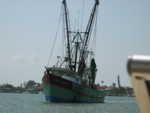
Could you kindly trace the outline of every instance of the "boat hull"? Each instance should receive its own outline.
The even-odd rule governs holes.
[[[45,96],[46,101],[53,102],[65,102],[82,103],[103,103],[105,98],[106,92],[105,90],[102,91],[90,88],[87,87],[73,82],[65,79],[59,76],[56,76],[52,74],[46,75],[45,74],[42,80],[43,82],[43,88]]]

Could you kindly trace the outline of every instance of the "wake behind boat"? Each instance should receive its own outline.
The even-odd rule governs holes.
[[[67,6],[66,0],[62,0],[63,12],[63,19],[64,25],[63,23],[64,33],[64,39],[63,37],[64,46],[65,56],[57,56],[58,60],[54,66],[52,67],[46,67],[46,70],[44,75],[42,79],[44,92],[46,100],[46,101],[55,102],[65,102],[86,103],[100,103],[104,102],[105,94],[106,96],[106,91],[105,89],[101,89],[100,86],[95,84],[95,80],[96,76],[97,68],[94,57],[95,57],[94,52],[93,53],[95,42],[97,41],[90,41],[92,32],[93,26],[97,24],[96,22],[99,3],[99,0],[95,0],[95,1],[85,32],[79,31],[80,30],[74,31],[72,31],[70,25],[69,14]],[[62,58],[65,60],[60,60],[58,59]],[[95,38],[92,39],[95,40]]]

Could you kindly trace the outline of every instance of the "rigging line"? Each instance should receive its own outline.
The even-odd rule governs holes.
[[[63,57],[64,55],[63,56],[64,51],[64,47],[63,46],[65,42],[64,31],[63,32],[64,28],[62,25],[62,30],[63,28],[62,32],[63,30],[62,35],[62,43],[59,48],[59,49],[54,58],[52,61],[52,65],[55,60],[56,58],[56,55],[57,57],[59,53],[62,54]],[[59,52],[62,50],[62,53]],[[61,57],[59,61],[62,59]]]
[[[93,30],[94,29],[92,29],[91,29],[89,34],[89,40],[87,41],[87,45],[85,47],[86,52],[87,51],[90,41],[92,33]],[[94,22],[91,26],[91,28],[92,28],[93,28],[94,24]],[[92,20],[95,20],[95,16],[94,19]]]
[[[65,45],[64,43],[64,47],[63,47],[65,51],[67,51],[66,48],[67,43],[66,45],[65,34],[65,25],[64,20],[65,22],[65,17],[63,13],[63,18],[62,22],[63,20],[62,25],[62,40],[63,38]]]
[[[75,23],[74,30],[75,32],[76,27],[77,19],[75,19]]]
[[[77,31],[79,28],[79,22],[80,16],[79,18],[80,14],[80,11],[78,11],[78,15],[77,26]]]
[[[63,50],[62,45],[63,47],[63,42],[61,46],[60,44],[60,47],[58,51],[55,56],[58,56],[59,53],[62,48]],[[53,58],[52,63],[55,61],[56,57],[54,57],[54,60]],[[63,41],[64,43],[64,40]],[[61,59],[61,58],[60,57],[60,59]],[[59,61],[60,61],[60,60],[59,59]]]
[[[71,16],[69,15],[69,11],[67,9],[68,15],[68,17],[70,22],[69,23],[69,27],[70,29],[69,30],[71,31],[71,27],[73,27],[74,32],[75,30],[75,25],[73,25],[73,22]],[[64,21],[65,21],[65,20],[64,19]],[[70,35],[71,35],[71,34],[70,33]]]
[[[66,36],[65,29],[65,15],[63,13],[63,37],[62,37],[64,41],[64,48],[65,52],[63,53],[65,53],[65,57],[66,57],[68,53],[67,52],[67,41],[65,37],[66,37],[65,34]]]
[[[83,20],[84,8],[85,0],[83,0],[83,4],[82,13],[81,26],[81,32],[82,30]]]
[[[86,51],[89,43],[89,41],[91,34],[93,26],[93,24],[95,16],[95,12],[99,4],[98,1],[95,1],[95,3],[90,16],[87,27],[86,28],[86,32],[88,32],[84,35],[84,39],[82,40],[84,40],[84,44],[82,46],[83,51],[81,56],[81,58],[86,56],[84,54],[86,53],[84,51]],[[84,59],[85,59],[85,58],[84,57]]]
[[[65,47],[63,46],[65,42],[64,33],[65,28],[64,27],[64,15],[63,13],[62,24],[62,49],[61,56],[64,56],[64,53]],[[63,61],[64,60],[61,60],[61,64]],[[61,57],[61,59],[62,59],[62,58]]]
[[[76,23],[74,25],[72,19],[73,18],[69,17],[71,21],[71,26],[72,26],[74,31],[75,31]]]
[[[93,28],[94,25],[95,25],[95,27],[97,26],[96,20],[97,21],[97,15],[98,15],[98,6],[97,9],[95,10],[95,16],[93,18],[94,23],[91,25],[91,28]],[[86,51],[88,46],[91,38],[92,32],[93,29],[91,29],[89,34],[89,40],[87,41],[87,47],[86,47]],[[95,31],[95,28],[94,28],[94,31]],[[94,20],[95,20],[95,21]],[[95,32],[94,33],[95,33]],[[92,44],[92,43],[91,44]]]
[[[63,22],[62,23],[63,23],[63,37],[62,38],[63,38],[65,45],[64,45],[64,49],[66,53],[65,54],[66,57],[68,55],[68,52],[67,52],[67,40],[66,40],[66,35],[68,34],[66,33],[66,25],[65,24],[66,21],[65,21],[65,12],[63,12]],[[69,15],[69,11],[67,9],[68,15]],[[70,26],[70,22],[69,22],[69,26]],[[71,18],[68,16],[68,18]],[[71,23],[73,27],[73,24]],[[69,35],[71,35],[70,33]],[[69,20],[71,20],[69,19]],[[69,28],[71,28],[69,27]],[[70,29],[69,29],[71,31]],[[72,21],[71,22],[72,22]]]
[[[97,26],[98,14],[98,9],[97,12],[95,24],[96,24],[95,27],[95,42],[94,46],[95,44],[94,50],[94,54],[95,52],[94,57],[96,56],[96,51],[95,53],[96,49],[96,45],[97,33]]]
[[[64,37],[64,25],[62,21],[62,50],[61,55],[64,56],[64,46],[63,46],[65,42]],[[62,20],[63,22],[64,20],[64,16]],[[62,60],[61,62],[63,62]]]
[[[97,31],[97,26],[98,14],[98,8],[96,12],[95,22],[94,25],[95,23],[94,33],[92,45],[92,49],[93,51],[95,54],[96,49],[96,43]],[[94,53],[94,57],[95,57],[95,55]]]
[[[63,21],[62,19],[63,23],[62,21],[63,25],[62,23],[63,27],[62,25],[63,29],[63,34],[62,32],[63,37],[62,37],[64,41],[64,47],[63,45],[64,51],[64,57],[66,57],[68,53],[67,52],[67,43],[65,29],[66,29],[65,26],[65,14],[63,14]],[[68,63],[68,65],[69,65],[68,61],[66,64]]]
[[[53,51],[56,40],[59,28],[61,18],[62,12],[62,8],[64,7],[61,7],[61,11],[59,19],[59,21],[56,34],[55,37],[52,48],[49,58],[47,66],[47,68],[50,62]]]

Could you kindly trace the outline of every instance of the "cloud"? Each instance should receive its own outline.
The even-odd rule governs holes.
[[[24,60],[22,61],[33,62],[39,61],[36,59],[38,59],[38,55],[35,53],[31,53],[33,54],[26,54],[14,55],[12,58],[12,60],[17,61]]]
[[[22,54],[17,54],[4,59],[0,61],[1,64],[12,65],[22,66],[25,65],[30,65],[33,64],[31,65],[39,64],[39,60],[38,55],[37,53],[33,53],[29,54],[21,53]]]
[[[30,80],[41,81],[41,78],[43,74],[44,68],[44,67],[40,61],[39,59],[40,59],[38,54],[36,53],[27,54],[25,53],[20,53],[22,54],[18,54],[7,56],[9,55],[5,56],[0,56],[0,77],[1,77],[0,81],[1,85],[3,83],[8,83],[18,85],[23,82],[26,81]]]

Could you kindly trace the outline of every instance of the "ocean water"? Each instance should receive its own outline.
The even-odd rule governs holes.
[[[43,94],[24,94],[6,93],[0,93],[0,113],[140,113],[138,107],[136,100],[134,97],[118,97],[106,96],[105,101],[105,103],[88,104],[84,104],[80,103],[81,104],[71,103],[53,103],[45,102],[45,98]]]

